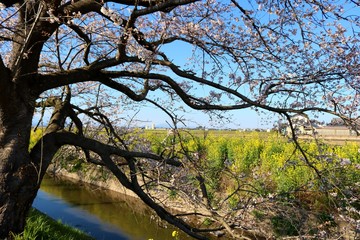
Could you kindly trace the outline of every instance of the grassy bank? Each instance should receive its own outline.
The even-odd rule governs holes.
[[[58,221],[56,221],[44,214],[37,210],[33,208],[30,213],[27,219],[27,223],[24,231],[22,234],[14,236],[14,240],[93,240],[95,239],[87,235],[83,232],[77,229],[73,228]]]

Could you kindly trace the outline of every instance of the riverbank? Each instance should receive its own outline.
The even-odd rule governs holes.
[[[52,176],[61,181],[71,182],[80,186],[85,189],[88,189],[92,192],[102,192],[104,197],[106,195],[110,202],[114,201],[115,202],[121,201],[126,202],[131,202],[129,209],[134,212],[143,212],[140,214],[148,215],[152,222],[157,222],[157,224],[163,228],[173,228],[159,218],[157,218],[152,209],[145,205],[142,202],[137,195],[120,184],[117,179],[110,174],[107,173],[108,170],[92,165],[85,164],[79,168],[76,164],[72,165],[57,164],[55,163],[48,168],[48,175]],[[175,197],[170,195],[172,194],[159,188],[154,187],[150,190],[152,196],[156,196],[156,198],[165,207],[174,214],[179,213],[185,214],[195,212],[210,215],[206,210],[195,206],[189,198],[184,194],[177,193]],[[188,220],[200,224],[204,221],[200,218],[193,218],[189,215]],[[179,233],[182,239],[190,239],[190,237],[181,232]],[[225,231],[219,231],[215,232],[220,236],[224,235]],[[215,239],[217,236],[208,235],[209,239]],[[123,212],[126,210],[122,210],[118,212]],[[46,187],[44,190],[49,191]],[[117,212],[113,208],[113,212]],[[167,236],[171,236],[171,232]],[[229,238],[221,238],[225,240]],[[178,232],[178,229],[173,230]],[[51,183],[52,189],[54,187]],[[70,201],[73,202],[74,198]],[[135,207],[137,209],[131,209]],[[141,204],[138,203],[140,200]]]
[[[172,232],[177,230],[176,228],[159,220],[150,209],[141,201],[135,198],[118,193],[64,177],[51,177],[46,175],[42,182],[41,187],[35,200],[33,206],[54,219],[61,219],[62,222],[80,229],[96,239],[109,240],[113,239],[122,240],[137,240],[152,239],[156,240],[171,239]],[[180,232],[181,240],[188,240],[193,239]]]
[[[139,197],[135,193],[121,185],[117,179],[106,169],[100,166],[84,164],[79,167],[78,165],[68,165],[60,164],[55,162],[49,166],[47,173],[52,176],[61,177],[71,180],[87,183],[97,187],[116,192],[121,194],[139,199]],[[195,212],[205,214],[211,214],[204,208],[200,208],[200,206],[193,204],[191,199],[185,194],[177,193],[176,197],[172,196],[170,192],[164,192],[163,190],[156,187],[152,187],[154,188],[148,190],[153,197],[163,204],[163,206],[172,211],[177,212],[185,213],[190,212]]]
[[[29,215],[27,219],[27,223],[23,233],[18,235],[14,235],[14,240],[44,239],[51,240],[96,240],[89,236],[80,230],[67,225],[60,222],[61,221],[56,221],[43,213],[34,208],[32,208],[29,213]]]

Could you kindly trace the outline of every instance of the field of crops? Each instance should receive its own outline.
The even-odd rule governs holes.
[[[359,142],[350,142],[344,141],[340,144],[333,144],[317,139],[301,139],[295,141],[275,132],[258,132],[181,130],[177,132],[161,130],[147,130],[142,133],[149,142],[152,151],[161,155],[174,154],[183,159],[189,170],[185,173],[189,179],[193,175],[200,174],[203,178],[208,191],[209,197],[215,207],[223,206],[224,202],[231,210],[243,212],[248,211],[257,218],[260,225],[265,221],[264,215],[268,216],[268,224],[277,236],[297,235],[301,232],[321,234],[331,232],[337,236],[349,235],[345,231],[355,231],[356,221],[360,216],[360,149]],[[307,211],[307,221],[300,215]],[[342,231],[340,222],[345,222],[346,227]],[[336,224],[334,216],[340,216]],[[246,222],[247,217],[241,221]]]
[[[181,137],[166,130],[147,130],[142,134],[150,141],[152,151],[160,154],[168,149],[177,148],[178,153],[187,155],[198,161],[213,175],[218,179],[218,173],[226,168],[233,173],[247,177],[251,177],[252,181],[259,181],[263,191],[270,192],[288,192],[311,187],[315,189],[324,185],[315,183],[319,176],[327,181],[328,186],[350,186],[360,182],[360,146],[354,142],[345,142],[341,145],[326,144],[318,141],[300,140],[301,150],[289,139],[276,133],[258,132],[221,131],[213,130],[206,131],[198,130],[181,130]]]
[[[346,188],[352,188],[360,183],[360,147],[358,142],[344,142],[340,145],[329,144],[316,140],[299,140],[301,148],[290,139],[275,132],[245,132],[225,130],[181,130],[173,131],[165,129],[157,129],[153,130],[137,130],[126,133],[124,137],[133,149],[139,151],[148,151],[165,156],[175,155],[179,158],[187,159],[198,167],[202,169],[204,175],[207,179],[211,188],[217,191],[222,179],[221,174],[227,171],[248,181],[261,192],[266,193],[274,193],[293,192],[302,189],[317,191],[324,188],[328,191],[338,194]],[[41,135],[41,131],[32,134],[30,149]]]

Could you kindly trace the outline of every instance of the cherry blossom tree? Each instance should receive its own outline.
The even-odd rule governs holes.
[[[122,109],[133,102],[146,102],[164,111],[177,121],[171,113],[171,105],[181,103],[193,109],[221,115],[221,111],[248,109],[269,111],[280,115],[290,120],[292,114],[309,115],[324,112],[340,117],[350,124],[358,118],[360,79],[359,68],[360,4],[355,0],[332,1],[286,0],[280,1],[154,0],[51,0],[35,1],[1,0],[0,31],[0,238],[5,238],[11,233],[18,233],[23,230],[26,217],[45,173],[55,154],[62,146],[71,145],[82,149],[89,162],[106,166],[116,177],[123,186],[133,191],[163,219],[198,239],[207,239],[201,234],[204,230],[194,227],[180,216],[172,214],[147,193],[142,181],[146,174],[144,170],[146,163],[164,164],[176,168],[187,168],[191,157],[178,158],[170,154],[155,154],[146,149],[131,149],[118,132],[116,124]],[[38,143],[29,152],[29,142],[32,123],[37,113],[45,113],[52,108],[52,114]],[[84,129],[84,120],[105,129],[101,139],[87,135]],[[231,226],[205,201],[214,219],[231,232]],[[197,178],[203,198],[208,199],[204,180],[199,173]],[[186,50],[188,58],[185,63],[177,56]],[[160,102],[159,96],[166,104]]]

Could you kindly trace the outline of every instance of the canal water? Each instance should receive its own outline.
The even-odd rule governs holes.
[[[101,189],[92,185],[65,180],[46,176],[42,182],[41,187],[35,200],[33,206],[51,217],[62,222],[80,229],[97,239],[102,240],[146,240],[148,239],[161,240],[173,239],[171,235],[175,228],[159,221],[152,211],[138,199],[108,190]],[[192,239],[181,232],[181,239]]]

